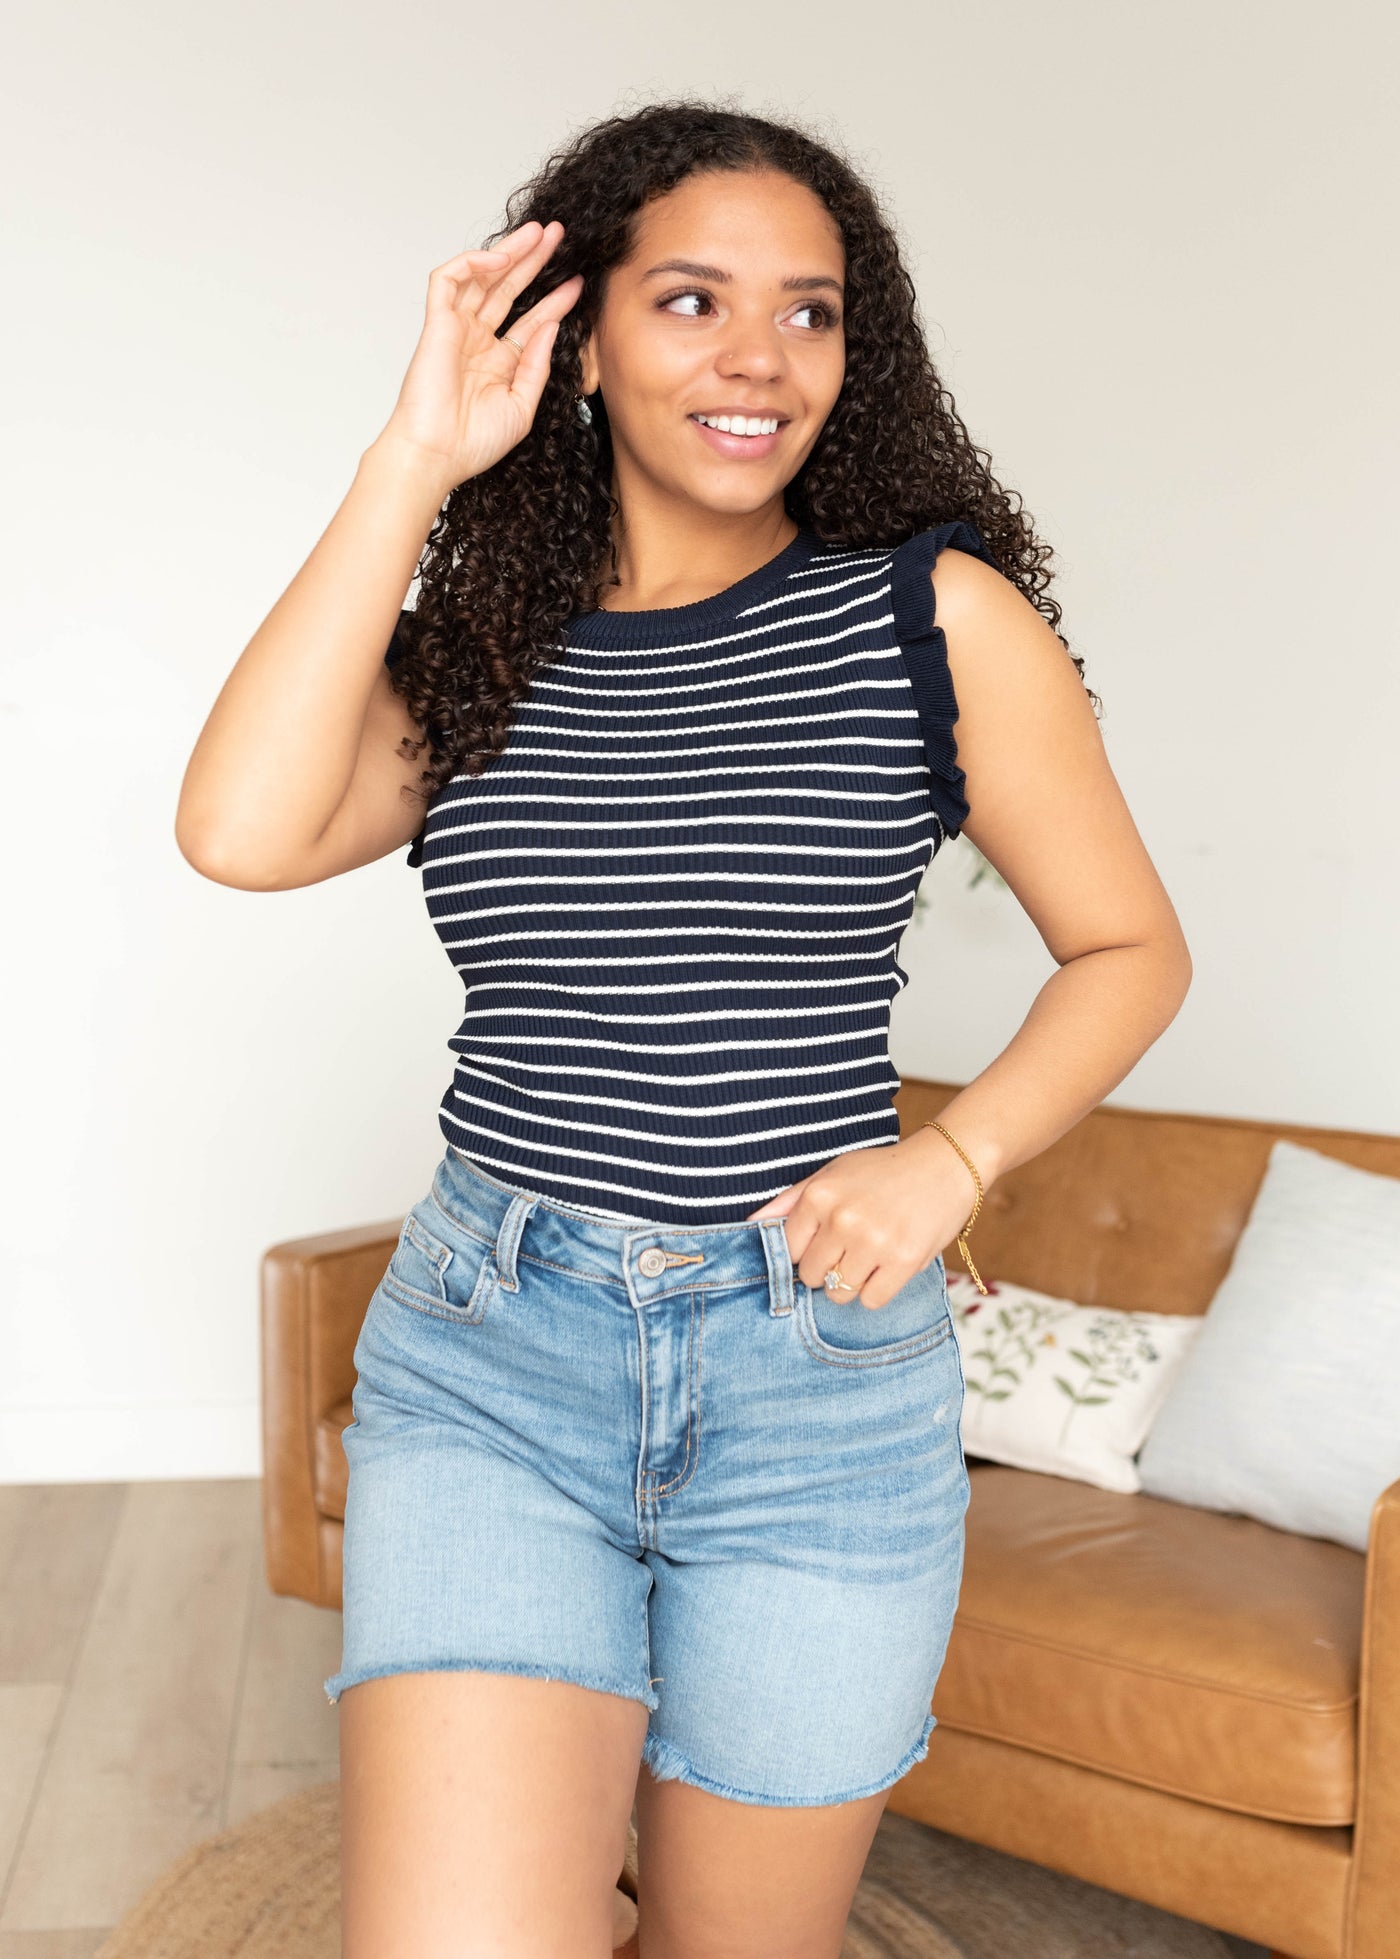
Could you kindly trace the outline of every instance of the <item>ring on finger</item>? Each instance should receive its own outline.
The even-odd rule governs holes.
[[[847,1282],[840,1271],[839,1267],[834,1266],[828,1270],[823,1279],[824,1289],[829,1292],[842,1291],[854,1292],[856,1289]]]

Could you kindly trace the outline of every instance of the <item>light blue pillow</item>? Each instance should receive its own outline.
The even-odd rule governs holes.
[[[1277,1528],[1366,1550],[1371,1509],[1383,1489],[1400,1476],[1400,1180],[1366,1171],[1278,1138],[1231,1263],[1137,1457],[1142,1492],[1188,1505],[1249,1516]]]

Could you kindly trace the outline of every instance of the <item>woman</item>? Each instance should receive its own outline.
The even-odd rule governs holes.
[[[236,663],[189,763],[176,834],[197,870],[241,889],[285,890],[343,873],[406,845],[468,997],[439,1118],[448,1149],[373,1298],[358,1347],[345,1543],[344,1666],[325,1686],[341,1710],[346,1955],[603,1954],[635,1797],[643,1955],[834,1956],[889,1788],[928,1752],[933,1694],[958,1601],[969,1485],[958,1432],[964,1387],[941,1257],[998,1177],[1043,1150],[1098,1104],[1172,1020],[1190,982],[1185,939],[1109,768],[1081,665],[1058,634],[1042,543],[990,474],[933,370],[891,227],[851,166],[801,131],[702,102],[662,104],[585,130],[512,200],[499,246],[460,253],[430,274],[424,327],[395,408],[322,538]],[[899,941],[932,855],[963,828],[1009,884],[1057,965],[1010,1044],[928,1124],[900,1139],[886,1039]]]

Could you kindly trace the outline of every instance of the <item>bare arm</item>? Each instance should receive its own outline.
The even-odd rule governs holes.
[[[464,252],[431,273],[425,326],[388,426],[362,456],[350,489],[310,555],[241,654],[206,721],[184,775],[175,824],[176,844],[193,868],[215,881],[250,890],[284,890],[314,883],[370,862],[409,842],[424,822],[424,802],[403,792],[421,776],[429,751],[408,758],[400,743],[424,736],[390,686],[384,659],[429,532],[451,488],[490,467],[529,430],[543,388],[559,320],[583,288],[580,274],[562,281],[513,322],[511,342],[496,336],[513,300],[553,253],[564,228],[529,221],[496,250]]]
[[[417,455],[382,438],[363,454],[351,487],[308,559],[252,638],[216,699],[187,768],[177,811],[176,840],[186,859],[206,877],[241,888],[275,890],[313,883],[376,859],[411,840],[423,822],[423,803],[400,792],[421,773],[428,752],[409,762],[397,752],[403,736],[423,737],[390,687],[384,658],[425,541],[446,493],[440,476]]]
[[[1059,968],[1037,994],[1025,1022],[1002,1053],[939,1113],[976,1165],[985,1183],[1042,1152],[1101,1102],[1174,1019],[1190,985],[1192,963],[1177,914],[1141,839],[1109,763],[1093,708],[1080,677],[1048,622],[1016,587],[973,555],[949,548],[934,570],[936,617],[944,628],[959,713],[956,735],[970,813],[963,832],[1000,873],[1038,930]],[[921,1129],[905,1143],[959,1176],[970,1210],[974,1187],[967,1171],[936,1130]]]

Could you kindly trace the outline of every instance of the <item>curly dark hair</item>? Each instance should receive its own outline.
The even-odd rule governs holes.
[[[435,521],[419,561],[420,597],[398,628],[392,683],[429,742],[431,760],[417,781],[425,802],[459,772],[475,776],[504,748],[517,705],[535,673],[557,657],[565,623],[598,605],[613,547],[612,445],[601,391],[590,398],[592,425],[582,423],[575,403],[582,386],[580,351],[601,309],[610,271],[630,257],[641,210],[696,172],[780,170],[815,193],[838,226],[846,257],[845,370],[841,391],[801,470],[784,488],[788,516],[841,548],[892,547],[942,522],[965,517],[977,527],[997,565],[1058,631],[1061,608],[1047,593],[1053,550],[1037,538],[1030,518],[990,474],[988,453],[974,444],[930,358],[914,285],[877,196],[838,149],[795,126],[765,119],[712,100],[681,99],[661,102],[588,125],[508,198],[504,224],[483,241],[488,246],[531,219],[564,223],[560,245],[514,301],[502,332],[558,283],[582,272],[584,288],[559,325],[545,386],[528,434],[492,467],[454,487]]]

